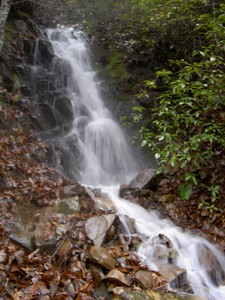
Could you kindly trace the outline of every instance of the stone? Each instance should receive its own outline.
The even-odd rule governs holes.
[[[80,211],[82,211],[82,213],[90,213],[94,214],[93,213],[96,209],[95,201],[88,195],[82,195],[80,198]]]
[[[101,267],[101,266],[93,264],[91,264],[90,267],[91,274],[95,282],[95,284],[97,284],[98,285],[104,278],[105,280],[105,276]]]
[[[128,186],[131,188],[133,188],[144,189],[148,187],[152,178],[155,176],[155,169],[146,169],[142,171],[141,171],[133,180],[129,182]]]
[[[73,245],[69,239],[67,239],[67,241],[66,239],[60,248],[58,252],[59,257],[60,256],[64,256],[66,255],[72,250],[73,246]]]
[[[57,210],[59,214],[60,213],[61,213],[65,215],[72,215],[77,212],[79,211],[80,207],[79,197],[77,196],[76,196],[69,198],[64,200],[64,201],[59,202]]]
[[[61,199],[70,198],[75,196],[79,196],[83,194],[84,193],[86,193],[85,188],[78,183],[76,183],[72,185],[67,185],[63,187],[62,191],[60,193],[60,197]]]
[[[128,289],[123,289],[125,288],[121,289],[121,294],[119,294],[113,295],[112,299],[115,300],[164,300],[208,300],[204,298],[199,296],[193,295],[178,295],[173,293],[165,292],[166,293],[156,291],[146,290],[135,290],[135,291]]]
[[[135,196],[138,192],[138,191],[142,189],[146,189],[157,190],[158,184],[160,180],[159,181],[159,176],[155,174],[155,169],[146,169],[142,171],[134,178],[134,179],[127,184],[125,184],[121,185],[119,194],[121,198]]]
[[[114,208],[114,204],[112,200],[106,197],[102,197],[104,196],[96,198],[95,199],[96,203],[98,208],[102,210],[113,210]]]
[[[41,224],[39,223],[34,232],[34,243],[36,247],[41,249],[43,251],[49,251],[51,252],[55,250],[57,245],[57,237],[56,235],[52,238],[48,240],[46,240],[45,235],[45,223]]]
[[[216,286],[223,285],[225,280],[225,272],[223,271],[223,267],[216,258],[215,256],[206,245],[201,245],[199,248],[199,256],[198,254],[199,261],[201,266],[204,266],[204,268],[211,279],[212,281]]]
[[[166,282],[171,285],[169,286],[173,289],[180,292],[193,293],[192,289],[187,279],[187,271],[176,266],[171,264],[160,261],[155,262],[159,272],[166,281]]]
[[[110,270],[114,269],[116,265],[116,261],[115,259],[109,251],[108,249],[101,247],[96,246],[92,246],[90,249],[89,254],[89,256],[88,256],[90,260],[91,261],[109,270]]]
[[[57,205],[53,206],[55,207],[43,207],[40,211],[38,221],[35,225],[35,229],[33,233],[33,239],[35,247],[40,248],[40,250],[46,251],[50,251],[50,252],[55,250],[57,245],[57,235],[56,235],[52,238],[47,240],[45,234],[46,236],[46,230],[45,225],[52,216],[57,213]]]
[[[107,214],[109,215],[95,216],[88,219],[85,225],[85,230],[88,237],[88,238],[92,240],[95,246],[101,246],[104,242],[107,236],[107,234],[110,228],[114,222],[116,218],[116,214]]]
[[[101,189],[97,188],[91,188],[90,187],[86,188],[86,190],[87,192],[96,203],[96,206],[101,210],[107,211],[108,210],[113,210],[114,208],[114,204],[112,200],[108,198],[108,196],[103,193],[102,193]]]
[[[124,274],[118,270],[116,269],[111,270],[108,274],[107,274],[105,278],[110,282],[115,284],[118,285],[126,286],[130,286],[130,285],[127,278],[125,274]]]
[[[178,252],[174,248],[172,243],[169,238],[162,234],[159,234],[159,235],[153,238],[151,242],[153,247],[153,257],[157,259],[157,260],[161,260],[165,262],[172,263],[177,256],[178,256]]]
[[[125,215],[121,215],[120,217],[121,225],[120,231],[124,232],[129,235],[132,234],[138,233],[137,232],[135,224],[135,219],[131,218],[129,218],[129,217]]]
[[[135,273],[135,278],[136,280],[143,289],[152,289],[155,285],[155,281],[153,277],[152,272],[151,272],[147,270],[140,270]]]
[[[7,258],[7,254],[6,254],[5,250],[0,250],[0,263],[4,263],[5,262]]]
[[[25,230],[22,233],[22,231],[10,234],[9,237],[10,239],[18,244],[30,252],[32,252],[34,248],[33,241],[33,235]]]
[[[50,42],[46,39],[47,40],[41,39],[40,38],[36,40],[36,51],[38,51],[38,57],[35,58],[38,60],[38,63],[41,63],[45,65],[49,65],[53,59],[55,55],[54,56],[54,51],[51,42]]]

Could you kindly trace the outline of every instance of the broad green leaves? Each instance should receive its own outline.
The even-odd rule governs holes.
[[[210,14],[204,14],[199,16],[199,21],[194,30],[205,37],[203,39],[204,43],[201,48],[194,51],[190,60],[183,59],[170,61],[167,68],[156,71],[157,82],[158,86],[162,91],[157,99],[158,104],[154,111],[154,119],[155,130],[154,134],[147,126],[142,126],[140,131],[143,140],[142,145],[146,145],[156,153],[155,156],[159,162],[159,169],[162,171],[169,167],[177,168],[180,175],[180,195],[182,199],[188,200],[198,182],[198,172],[206,166],[209,160],[213,159],[217,149],[224,149],[225,143],[224,135],[225,131],[225,120],[224,116],[225,106],[225,24],[225,5],[221,5],[219,9]],[[219,185],[213,182],[212,187],[207,190],[211,193],[211,199],[212,203],[201,203],[199,207],[208,205],[209,209],[214,209],[216,200],[219,192]],[[155,82],[151,84],[147,81],[146,89],[151,89],[156,87]]]

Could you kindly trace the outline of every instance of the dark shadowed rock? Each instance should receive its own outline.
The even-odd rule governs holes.
[[[128,183],[128,186],[131,188],[135,188],[142,189],[149,188],[149,186],[153,185],[149,182],[155,177],[155,169],[146,169],[142,171],[133,179],[133,180]]]
[[[199,247],[199,261],[202,266],[204,266],[205,269],[210,277],[212,281],[216,286],[223,285],[224,285],[225,281],[225,274],[220,264],[217,260],[215,256],[210,250],[207,246],[203,245]]]
[[[101,266],[95,264],[91,264],[90,266],[90,270],[93,278],[95,282],[95,284],[97,284],[98,285],[104,278],[105,280],[105,276],[104,274]]]
[[[184,269],[182,269],[174,265],[170,264],[160,261],[159,261],[155,263],[158,268],[159,272],[168,284],[170,284],[170,286],[171,288],[176,290],[176,291],[188,293],[193,293],[192,289],[187,279],[187,271]]]
[[[48,65],[49,65],[54,57],[54,53],[52,44],[46,39],[47,40],[39,39],[37,41],[36,39],[36,44],[35,46],[36,50],[34,54],[35,56],[37,52],[38,54],[38,56],[34,58],[41,64]]]
[[[121,185],[120,190],[120,197],[125,198],[125,197],[129,197],[129,195],[133,195],[134,196],[138,195],[138,191],[142,189],[149,189],[154,191],[157,190],[159,182],[161,181],[161,176],[155,174],[155,169],[146,169],[142,171],[134,178],[134,179],[127,184],[125,184]]]

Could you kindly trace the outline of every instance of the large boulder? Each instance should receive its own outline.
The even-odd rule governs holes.
[[[94,216],[88,219],[85,225],[85,230],[88,237],[88,238],[92,240],[95,246],[101,246],[105,241],[109,232],[111,227],[115,221],[117,217],[116,218],[116,214],[107,214],[109,215]]]
[[[119,193],[120,197],[125,198],[131,200],[132,197],[137,197],[146,196],[149,192],[149,190],[154,191],[158,189],[159,182],[161,181],[162,177],[161,175],[158,175],[154,172],[157,170],[153,169],[146,169],[142,171],[134,178],[134,179],[127,184],[122,184],[120,188],[120,192]],[[152,195],[147,195],[150,196]]]
[[[39,38],[37,39],[36,39],[34,44],[33,47],[34,51],[33,54],[34,58],[34,62],[45,65],[45,66],[50,65],[55,55],[54,54],[53,48],[51,43],[46,39],[43,39]]]
[[[112,255],[108,249],[102,247],[94,246],[92,247],[91,247],[89,252],[88,254],[88,258],[94,263],[103,267],[108,270],[112,270],[115,269],[116,264],[116,260]]]
[[[217,286],[225,284],[225,273],[223,268],[224,266],[224,262],[219,262],[214,253],[205,245],[201,245],[199,248],[199,256],[198,254],[200,265],[204,266],[204,268],[214,284]]]
[[[181,293],[185,292],[186,293],[193,293],[193,291],[187,279],[187,271],[176,266],[171,264],[160,261],[159,261],[155,263],[158,268],[159,273],[161,274],[165,281],[169,284],[171,288],[177,292]]]

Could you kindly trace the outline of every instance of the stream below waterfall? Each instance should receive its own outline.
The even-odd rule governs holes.
[[[157,235],[162,234],[169,238],[178,254],[173,263],[179,267],[187,270],[187,277],[194,294],[202,296],[209,300],[225,300],[225,288],[223,281],[225,277],[225,257],[217,248],[205,239],[184,231],[165,218],[161,218],[157,211],[149,212],[140,206],[118,197],[120,183],[129,182],[140,170],[121,129],[110,112],[104,104],[101,98],[96,75],[91,66],[88,49],[82,32],[69,28],[47,29],[46,31],[48,38],[52,45],[55,56],[49,65],[48,74],[56,74],[54,85],[47,81],[47,88],[45,88],[45,95],[39,97],[40,106],[50,109],[54,123],[54,131],[49,125],[47,137],[56,147],[55,160],[56,166],[73,179],[79,181],[86,186],[98,187],[112,200],[114,208],[118,215],[125,222],[123,216],[125,215],[135,220],[136,231],[146,239],[139,248],[138,253],[144,263],[148,265],[151,270],[157,270],[157,265],[154,258],[154,239]],[[202,264],[201,255],[203,248],[210,252],[216,271],[213,275],[209,274],[208,267]],[[38,53],[35,54],[37,58],[33,67],[33,77],[41,77],[42,67],[38,65]],[[62,110],[70,110],[70,122],[66,125],[60,124],[63,119],[61,115]],[[123,228],[128,228],[125,223]],[[65,108],[65,101],[68,106]],[[65,128],[59,130],[55,128]],[[58,152],[58,148],[63,149]]]

